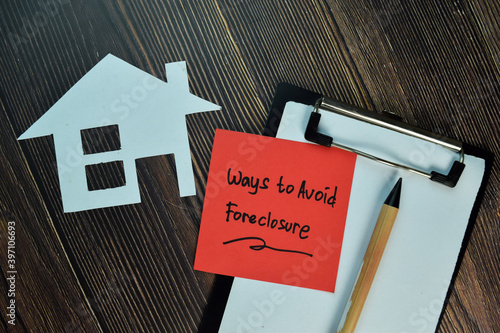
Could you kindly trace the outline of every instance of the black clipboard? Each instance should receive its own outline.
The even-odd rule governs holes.
[[[279,127],[285,107],[288,102],[295,102],[307,105],[314,105],[324,95],[292,85],[288,83],[280,83],[276,89],[274,97],[262,135],[275,137]],[[210,295],[207,302],[199,328],[199,332],[203,333],[212,332],[218,332],[220,327],[234,278],[229,276],[217,275]],[[486,150],[464,143],[463,150],[466,154],[484,159],[485,163],[485,168],[481,184],[472,209],[460,252],[456,263],[454,272],[446,296],[444,304],[447,303],[451,289],[458,273],[458,270],[471,234],[484,194],[487,182],[492,168],[493,160],[493,154]],[[439,321],[441,321],[444,310],[444,305],[440,315]]]

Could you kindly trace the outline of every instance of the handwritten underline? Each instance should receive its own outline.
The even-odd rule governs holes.
[[[223,242],[223,245],[225,245],[236,242],[248,240],[257,240],[263,243],[261,244],[253,245],[249,245],[250,250],[258,251],[262,250],[266,248],[272,250],[282,252],[287,252],[301,254],[311,257],[313,256],[312,254],[300,251],[295,250],[281,249],[273,247],[266,245],[266,244],[265,240],[259,237],[241,237],[243,238],[239,238]]]

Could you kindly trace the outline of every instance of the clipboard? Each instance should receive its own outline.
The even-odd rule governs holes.
[[[218,276],[203,316],[199,332],[335,332],[355,281],[374,223],[369,217],[375,216],[385,192],[399,176],[403,177],[413,193],[438,199],[456,197],[449,200],[462,200],[460,207],[454,209],[448,201],[441,211],[433,207],[425,213],[427,199],[422,199],[422,207],[400,207],[409,214],[423,214],[421,218],[403,215],[397,218],[403,221],[393,233],[385,253],[358,326],[358,332],[434,332],[455,276],[475,219],[492,164],[492,156],[489,152],[404,125],[402,132],[390,127],[402,125],[401,120],[353,108],[327,99],[322,95],[283,82],[277,88],[263,135],[338,147],[356,152],[360,155],[356,169],[343,244],[336,293],[330,293],[246,279]],[[376,128],[373,140],[360,150],[356,138]],[[332,107],[374,118],[376,123],[341,113],[332,112]],[[376,141],[391,147],[372,145]],[[346,138],[337,140],[344,130]],[[414,136],[405,132],[408,128],[414,132]],[[402,153],[412,145],[408,153]],[[415,196],[410,202],[415,203]]]

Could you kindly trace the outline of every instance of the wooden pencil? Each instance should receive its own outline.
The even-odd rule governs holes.
[[[399,209],[399,205],[401,192],[402,179],[400,178],[383,204],[372,235],[364,257],[362,266],[350,298],[347,304],[343,318],[336,332],[349,333],[354,332],[371,286],[381,259]]]

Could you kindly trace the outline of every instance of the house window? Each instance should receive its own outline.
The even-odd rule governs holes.
[[[88,165],[85,166],[85,168],[87,179],[88,190],[90,191],[99,190],[124,186],[126,184],[125,177],[125,173],[124,168],[123,161],[114,161],[110,162]]]
[[[120,135],[119,134],[118,125],[111,125],[94,128],[86,129],[82,129],[81,132],[82,146],[84,154],[92,154],[104,152],[108,151],[112,151],[121,149]]]

